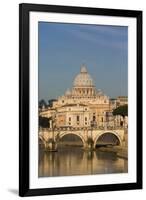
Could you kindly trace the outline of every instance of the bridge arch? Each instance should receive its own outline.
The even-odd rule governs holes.
[[[83,136],[78,133],[66,132],[68,133],[65,132],[60,134],[60,137],[59,142],[64,136],[69,135],[73,135],[79,137],[83,144],[83,147],[87,146],[86,145],[85,138],[84,140]]]
[[[101,133],[97,135],[97,136],[94,140],[94,148],[95,148],[98,140],[100,139],[104,139],[104,136],[107,136],[109,133],[109,135],[113,135],[117,140],[119,144],[117,145],[121,146],[122,145],[122,141],[119,135],[117,135],[119,134],[113,131],[105,131]]]

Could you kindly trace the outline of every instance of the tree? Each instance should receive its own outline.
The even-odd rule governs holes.
[[[116,116],[114,115],[119,115],[123,117],[124,119],[126,115],[127,117],[128,115],[128,105],[122,105],[124,106],[120,106],[113,110],[113,115]]]
[[[50,119],[46,117],[39,116],[39,126],[43,128],[49,128],[49,123]]]
[[[43,99],[39,101],[39,108],[43,108],[43,105],[46,109],[47,105],[47,104],[45,100]]]
[[[125,125],[125,117],[128,116],[128,105],[122,105],[124,106],[120,106],[113,110],[113,114],[114,116],[119,115],[123,117],[123,121],[121,122],[120,123],[121,126]]]

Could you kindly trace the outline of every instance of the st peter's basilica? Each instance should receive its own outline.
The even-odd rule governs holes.
[[[47,108],[43,107],[39,112],[40,116],[49,118],[54,120],[55,123],[55,127],[59,128],[64,127],[91,127],[89,126],[97,127],[112,126],[116,125],[120,125],[121,119],[121,115],[115,118],[112,114],[113,109],[121,105],[128,104],[126,96],[120,96],[115,99],[111,99],[105,94],[100,90],[96,89],[95,84],[92,78],[88,72],[86,66],[82,65],[79,73],[74,79],[72,88],[67,90],[64,95],[58,97],[58,99],[53,101],[52,106],[48,106]],[[53,125],[50,123],[50,127]]]

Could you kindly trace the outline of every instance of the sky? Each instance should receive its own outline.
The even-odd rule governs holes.
[[[47,101],[50,99],[58,98],[56,97],[63,95],[68,88],[72,88],[73,81],[75,77],[80,71],[81,65],[85,63],[88,73],[90,74],[94,81],[96,88],[101,90],[107,95],[111,98],[115,98],[121,95],[128,95],[128,31],[128,27],[124,26],[95,25],[71,24],[63,23],[59,23],[39,22],[38,29],[39,27],[39,33],[38,40],[39,44],[38,55],[38,59],[39,67],[38,65],[39,75],[38,74],[39,82],[39,100],[43,99]]]

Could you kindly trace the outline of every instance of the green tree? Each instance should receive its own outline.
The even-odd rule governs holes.
[[[39,126],[43,128],[49,128],[49,124],[50,118],[39,116]]]
[[[123,126],[124,125],[125,127],[125,117],[128,116],[128,105],[122,105],[124,106],[120,106],[113,110],[113,114],[114,116],[119,115],[123,117],[123,122],[120,122],[121,126]]]
[[[128,115],[128,105],[122,105],[124,106],[120,106],[113,110],[113,115],[116,116],[114,115],[119,115],[123,117],[124,119],[126,115],[127,117]]]
[[[47,105],[47,104],[45,100],[43,99],[39,101],[39,108],[42,108],[44,106],[46,109]]]

